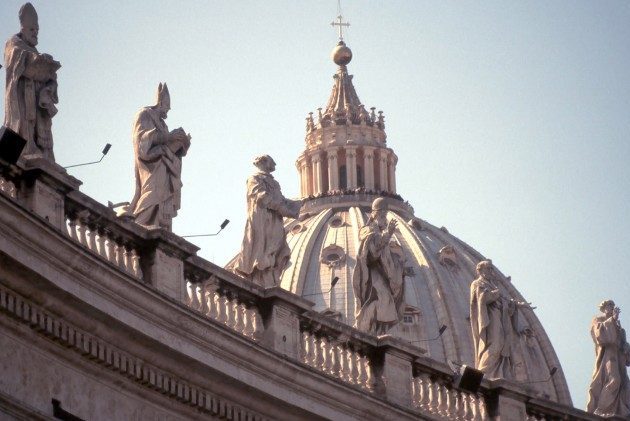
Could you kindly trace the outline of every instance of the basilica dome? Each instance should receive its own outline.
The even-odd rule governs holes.
[[[333,62],[338,65],[327,106],[307,115],[305,148],[296,161],[304,204],[298,219],[285,219],[285,229],[291,253],[290,261],[281,278],[281,287],[313,302],[315,311],[351,326],[355,324],[356,301],[352,281],[359,244],[359,232],[368,219],[372,202],[382,196],[388,205],[387,220],[397,220],[397,229],[393,237],[393,252],[398,254],[404,263],[404,312],[402,321],[387,333],[426,350],[426,356],[441,362],[454,362],[474,366],[474,350],[470,319],[470,284],[476,277],[476,265],[486,258],[442,227],[437,227],[415,215],[414,210],[398,193],[396,187],[396,165],[399,158],[387,144],[384,115],[374,107],[367,109],[360,101],[347,68],[352,53],[343,42],[332,51]],[[526,308],[520,311],[519,330],[523,332],[516,340],[516,349],[512,353],[515,381],[532,389],[535,394],[565,404],[571,404],[570,394],[559,361],[545,330],[532,309]],[[509,278],[497,271],[502,296],[526,302]]]

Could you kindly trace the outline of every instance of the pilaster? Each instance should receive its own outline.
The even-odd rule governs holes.
[[[380,184],[381,190],[385,191],[389,191],[388,181],[387,164],[387,159],[388,151],[384,149],[379,151],[379,164]]]
[[[339,190],[339,182],[338,159],[338,148],[330,148],[327,150],[328,170],[329,190]]]
[[[348,188],[353,189],[357,188],[357,164],[356,159],[357,155],[356,146],[347,146],[345,150],[346,152],[346,167]]]
[[[373,190],[375,186],[374,183],[374,155],[375,147],[363,147],[364,161],[364,170],[365,188],[368,190]]]
[[[394,153],[390,151],[388,159],[388,164],[389,186],[389,191],[392,193],[396,193],[396,171],[397,157]]]

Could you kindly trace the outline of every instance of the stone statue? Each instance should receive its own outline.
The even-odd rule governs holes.
[[[283,217],[297,218],[301,207],[301,202],[287,199],[283,196],[279,184],[271,174],[275,170],[276,164],[269,155],[263,155],[255,158],[253,163],[258,169],[247,181],[247,207],[248,213],[243,241],[240,253],[234,262],[228,269],[264,287],[271,287],[279,285],[281,275],[289,260],[290,254],[283,223]]]
[[[366,225],[362,227],[359,233],[360,242],[353,274],[353,287],[356,299],[356,328],[366,332],[379,335],[384,334],[402,319],[405,305],[404,300],[404,267],[401,255],[393,252],[394,247],[390,242],[397,226],[397,221],[393,219],[387,222],[387,215],[388,207],[383,198],[376,198],[372,205],[372,211]]]
[[[54,161],[52,128],[52,118],[57,114],[57,78],[56,71],[62,66],[48,54],[40,54],[35,47],[38,42],[38,17],[34,8],[30,3],[26,3],[20,8],[19,15],[21,27],[20,33],[13,36],[7,41],[5,48],[6,81],[5,102],[5,114],[4,125],[20,135],[27,142],[23,154],[38,156]]]
[[[496,378],[515,379],[514,364],[517,358],[520,336],[532,333],[527,329],[521,329],[519,325],[519,308],[525,307],[530,308],[530,303],[519,301],[503,296],[500,291],[497,277],[491,260],[484,260],[479,263],[476,268],[478,278],[472,282],[470,290],[470,318],[475,354],[475,368],[483,372],[489,378]]]
[[[170,231],[172,227],[172,220],[177,214],[180,204],[182,182],[181,177],[182,158],[188,152],[191,137],[181,127],[169,132],[167,126],[164,121],[170,108],[170,95],[166,84],[159,84],[156,105],[142,108],[135,117],[132,136],[134,148],[136,188],[134,197],[129,208],[137,224],[148,226],[159,226]]]
[[[620,326],[619,316],[620,310],[611,299],[600,303],[599,309],[603,314],[595,317],[591,324],[591,335],[595,344],[596,356],[595,366],[589,391],[589,396],[587,406],[587,411],[605,417],[617,416],[625,418],[630,417],[630,383],[625,366],[630,366],[630,346],[627,341],[625,330]]]

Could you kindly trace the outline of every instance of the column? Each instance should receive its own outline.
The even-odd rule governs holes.
[[[306,161],[305,160],[300,163],[301,188],[301,193],[302,197],[307,197],[308,195],[308,180],[307,173],[308,169]]]
[[[308,198],[313,193],[313,175],[312,166],[309,158],[307,156],[304,162],[304,192]]]
[[[329,190],[338,190],[339,188],[338,153],[338,148],[332,148],[327,151],[328,166],[328,170]]]
[[[397,157],[393,152],[390,152],[388,162],[389,187],[389,191],[392,193],[396,193],[396,177],[395,173],[396,169]]]
[[[383,148],[379,153],[379,158],[380,182],[381,190],[385,191],[389,191],[388,187],[387,158],[387,151]]]
[[[374,149],[376,148],[370,147],[364,147],[363,151],[364,155],[364,174],[365,186],[366,190],[374,190]]]
[[[357,171],[356,164],[357,166],[356,159],[356,146],[346,147],[346,168],[348,189],[352,190],[353,189],[357,188]]]
[[[318,154],[314,154],[316,155],[311,156],[313,180],[312,184],[313,188],[312,194],[315,195],[322,193],[322,177],[321,158]]]

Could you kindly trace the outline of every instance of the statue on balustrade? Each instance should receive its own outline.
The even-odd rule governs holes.
[[[520,308],[531,308],[529,303],[512,299],[502,295],[499,286],[499,280],[492,263],[490,260],[483,260],[476,266],[477,278],[471,283],[470,292],[470,318],[475,356],[475,368],[483,372],[487,378],[494,378],[515,379],[514,364],[521,359],[519,347],[520,336],[532,334],[530,328],[521,328],[519,321]]]
[[[170,109],[170,97],[167,85],[159,83],[156,104],[140,110],[135,117],[132,136],[134,149],[136,188],[134,197],[129,208],[137,224],[145,226],[158,226],[170,231],[172,227],[172,219],[177,215],[180,205],[182,183],[181,178],[182,158],[188,152],[191,137],[181,127],[169,132],[165,120]]]
[[[383,198],[376,198],[372,205],[372,211],[366,224],[359,232],[360,243],[357,255],[357,259],[353,274],[353,287],[356,299],[356,328],[366,332],[379,335],[384,334],[402,319],[404,308],[404,271],[403,256],[394,251],[399,249],[392,241],[392,237],[396,230],[397,222],[394,218],[387,222],[388,205]]]
[[[255,158],[253,163],[258,169],[247,181],[247,207],[248,213],[243,241],[240,252],[236,259],[228,268],[232,271],[263,287],[271,287],[279,285],[281,275],[289,261],[290,251],[286,239],[283,221],[283,217],[298,218],[302,202],[286,199],[282,194],[280,186],[271,173],[276,169],[276,162],[268,155],[263,155]]]
[[[630,383],[627,372],[626,367],[630,365],[630,346],[627,341],[625,331],[621,326],[619,319],[620,310],[611,299],[600,303],[599,309],[603,313],[593,319],[591,325],[591,335],[595,344],[596,361],[588,396],[587,411],[605,417],[617,416],[625,418],[630,417]]]
[[[20,135],[27,142],[22,155],[40,156],[54,162],[52,127],[52,118],[56,115],[58,99],[57,92],[57,76],[56,72],[61,66],[59,62],[54,60],[50,54],[40,54],[36,48],[38,41],[38,16],[35,9],[30,3],[26,3],[20,8],[19,17],[21,28],[20,33],[13,36],[7,41],[5,49],[6,80],[4,125]]]

